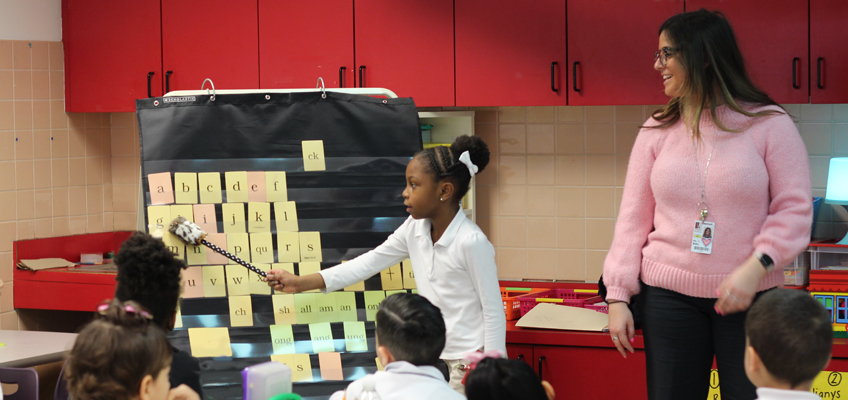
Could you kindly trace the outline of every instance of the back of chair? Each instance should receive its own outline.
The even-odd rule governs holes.
[[[0,382],[7,384],[17,384],[19,389],[13,394],[3,396],[5,400],[38,400],[38,377],[37,373],[34,369],[24,368],[10,368],[0,367]]]

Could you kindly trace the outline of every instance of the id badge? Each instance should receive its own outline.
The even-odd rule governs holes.
[[[698,220],[694,222],[694,228],[692,238],[691,251],[696,253],[707,254],[711,254],[715,233],[715,222],[710,222]]]

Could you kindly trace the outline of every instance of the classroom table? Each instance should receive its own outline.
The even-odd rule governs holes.
[[[0,347],[0,367],[9,367],[24,368],[63,360],[66,352],[70,350],[78,335],[74,333],[0,330],[0,342],[5,345]]]

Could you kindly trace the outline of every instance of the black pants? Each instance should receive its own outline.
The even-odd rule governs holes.
[[[748,380],[744,370],[744,356],[745,342],[744,323],[747,311],[724,316],[718,315],[714,310],[715,299],[695,298],[672,291],[645,285],[644,290],[644,312],[643,331],[645,344],[648,399],[653,400],[706,400],[708,395],[713,356],[716,360],[722,400],[752,400],[757,398],[754,385]]]

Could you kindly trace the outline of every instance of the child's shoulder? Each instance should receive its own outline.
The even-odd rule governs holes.
[[[463,245],[468,246],[486,245],[485,244],[491,245],[491,242],[489,241],[487,236],[479,226],[470,219],[466,219],[459,228],[457,233],[457,237]]]
[[[763,400],[778,399],[787,400],[791,399],[804,400],[808,400],[821,399],[817,394],[808,391],[780,389],[764,387],[758,387],[756,391],[759,399]]]
[[[442,400],[464,400],[465,398],[451,388],[441,377],[441,372],[433,372],[434,367],[422,367],[409,364],[404,361],[392,368],[367,375],[351,383],[343,393],[346,400],[360,399],[366,388],[376,391],[382,400],[402,399],[406,400],[429,399],[438,398]],[[331,400],[342,399],[334,395]],[[434,378],[435,373],[440,375]]]

